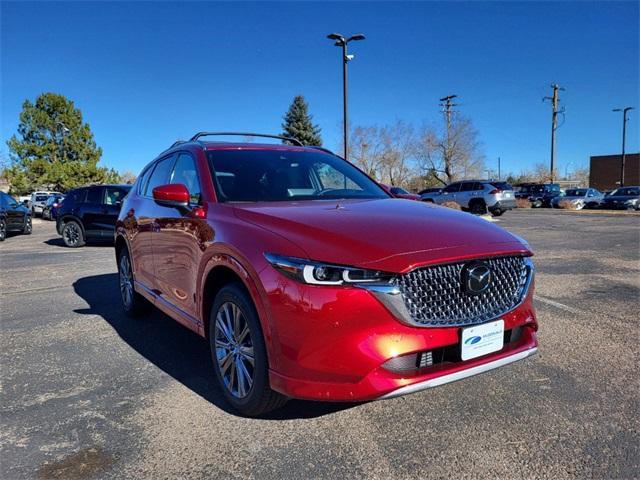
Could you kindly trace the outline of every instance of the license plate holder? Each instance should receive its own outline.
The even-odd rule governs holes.
[[[500,319],[496,321],[491,322],[462,329],[461,338],[461,359],[464,361],[486,355],[501,350],[504,345],[504,321]]]

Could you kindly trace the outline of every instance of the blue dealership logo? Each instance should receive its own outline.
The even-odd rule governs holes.
[[[466,346],[467,345],[472,345],[477,343],[481,341],[482,337],[480,336],[474,336],[469,338],[465,341]]]

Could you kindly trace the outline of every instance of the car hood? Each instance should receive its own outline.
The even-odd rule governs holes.
[[[418,266],[467,258],[518,253],[530,254],[527,245],[517,237],[485,220],[466,213],[421,202],[398,199],[378,199],[372,200],[282,202],[247,204],[236,204],[234,210],[238,218],[264,228],[293,242],[305,251],[309,259],[330,263],[356,266],[394,272],[406,271]],[[285,251],[269,253],[289,254]]]

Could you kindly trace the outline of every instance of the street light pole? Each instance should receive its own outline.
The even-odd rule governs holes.
[[[353,55],[348,55],[347,47],[349,42],[354,41],[364,40],[365,36],[362,34],[353,35],[347,39],[342,35],[337,33],[332,33],[326,37],[335,41],[334,45],[342,48],[343,83],[343,131],[344,153],[344,158],[348,161],[348,90],[347,67],[347,63],[354,58]]]
[[[624,109],[616,108],[611,111],[618,112],[623,111],[623,121],[622,144],[622,156],[621,160],[620,183],[620,187],[624,186],[624,173],[626,156],[625,152],[626,142],[626,124],[628,120],[627,112],[633,109],[633,107],[625,107]]]

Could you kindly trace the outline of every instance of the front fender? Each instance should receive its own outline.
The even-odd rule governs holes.
[[[203,320],[200,335],[207,336],[206,327],[207,323],[205,307],[206,303],[204,287],[209,274],[214,268],[223,267],[230,269],[239,277],[250,295],[257,312],[262,329],[271,367],[276,368],[274,364],[279,356],[275,351],[277,343],[277,333],[272,325],[270,311],[266,293],[262,287],[257,272],[244,265],[252,265],[241,253],[228,244],[219,243],[211,246],[211,252],[204,257],[198,274],[199,284],[197,290],[200,296],[198,303],[200,307],[199,317]]]

